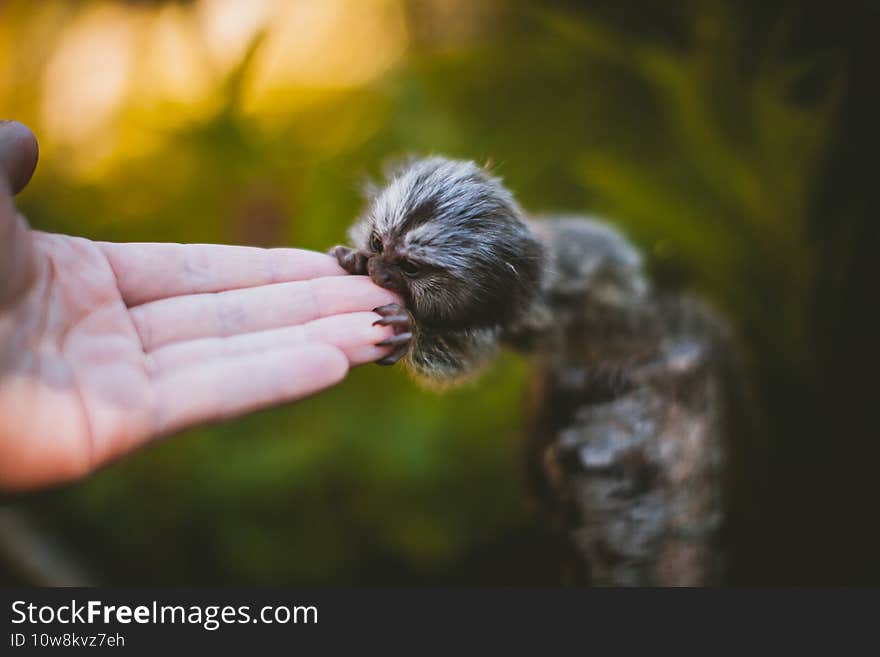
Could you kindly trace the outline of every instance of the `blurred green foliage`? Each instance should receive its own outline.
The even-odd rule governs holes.
[[[843,272],[829,282],[822,267],[846,265],[858,238],[859,214],[816,217],[829,203],[828,155],[841,137],[841,105],[852,91],[848,77],[856,44],[846,21],[879,14],[858,4],[812,14],[797,3],[686,3],[414,2],[377,4],[403,19],[406,39],[383,70],[346,84],[287,83],[261,103],[253,101],[262,52],[271,46],[273,22],[267,21],[230,66],[218,70],[199,99],[145,102],[130,93],[96,131],[95,159],[79,163],[91,142],[47,136],[39,172],[19,203],[35,227],[105,240],[243,243],[324,249],[339,241],[360,207],[358,184],[393,154],[425,151],[491,161],[528,210],[588,212],[611,218],[644,247],[656,276],[668,286],[695,289],[724,309],[740,333],[764,418],[759,434],[747,438],[767,448],[752,455],[774,480],[762,499],[769,519],[741,576],[746,581],[859,578],[846,568],[817,575],[810,556],[787,558],[810,533],[796,492],[807,480],[791,473],[793,453],[818,448],[822,426],[804,418],[804,408],[821,401],[828,374],[823,359],[839,334],[823,333],[815,311],[849,284]],[[79,551],[105,582],[173,584],[554,583],[555,558],[529,512],[517,475],[527,370],[522,359],[509,354],[476,385],[440,396],[418,389],[395,370],[364,367],[338,388],[309,401],[183,435],[125,460],[86,482],[28,498],[23,502]],[[47,3],[40,13],[13,1],[3,9],[5,51],[16,54],[3,71],[2,112],[51,132],[53,106],[45,101],[50,55],[87,3]],[[117,3],[118,10],[152,21],[163,3]],[[176,6],[177,19],[191,28],[201,2]],[[809,471],[824,464],[815,451],[800,463]]]

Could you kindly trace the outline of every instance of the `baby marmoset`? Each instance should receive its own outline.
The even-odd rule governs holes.
[[[377,284],[401,294],[406,309],[391,306],[378,310],[399,330],[396,351],[380,363],[389,364],[404,356],[416,375],[431,382],[445,383],[465,376],[492,357],[503,334],[527,316],[539,294],[543,269],[543,250],[513,198],[500,182],[472,163],[434,158],[416,161],[392,175],[388,185],[372,197],[364,215],[350,231],[356,250],[337,246],[334,252],[342,266],[351,273],[370,275]]]
[[[348,273],[368,275],[379,285],[399,293],[405,304],[379,307],[380,323],[393,326],[396,334],[381,344],[395,347],[380,363],[390,365],[403,357],[417,378],[440,385],[459,381],[491,360],[502,343],[528,353],[534,362],[535,418],[527,465],[543,506],[580,555],[588,581],[607,584],[698,584],[716,581],[719,558],[716,545],[721,516],[720,495],[726,410],[723,367],[724,331],[710,312],[693,300],[656,294],[643,272],[639,253],[623,236],[602,222],[575,217],[529,220],[500,180],[472,162],[433,157],[409,162],[391,174],[385,187],[372,194],[363,215],[349,232],[355,248],[337,246],[332,252]]]

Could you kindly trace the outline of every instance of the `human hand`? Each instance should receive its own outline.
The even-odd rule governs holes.
[[[225,419],[262,407],[299,399],[342,381],[350,366],[378,360],[390,351],[375,344],[393,335],[392,328],[372,324],[380,317],[368,309],[400,301],[362,276],[347,276],[332,257],[310,251],[205,245],[107,243],[31,230],[11,199],[27,183],[37,162],[37,145],[30,131],[18,123],[0,122],[0,489],[24,489],[76,479],[154,439],[197,424]]]

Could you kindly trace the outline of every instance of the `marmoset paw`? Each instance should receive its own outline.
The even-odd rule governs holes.
[[[394,335],[378,343],[377,346],[391,346],[395,347],[391,354],[375,362],[380,365],[392,365],[402,358],[408,351],[413,337],[412,331],[413,325],[412,317],[404,307],[395,303],[383,305],[372,310],[382,317],[372,325],[391,326],[394,331]]]
[[[340,266],[347,272],[354,275],[367,275],[367,257],[363,254],[351,248],[340,245],[333,248],[329,252],[330,255],[336,258]]]

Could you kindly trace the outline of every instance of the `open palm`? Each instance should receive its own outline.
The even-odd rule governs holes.
[[[364,277],[345,276],[333,258],[303,250],[203,245],[103,243],[30,230],[13,206],[10,192],[21,186],[18,169],[29,167],[23,153],[32,138],[21,126],[0,126],[0,160],[10,182],[0,181],[0,364],[0,488],[20,489],[77,478],[157,437],[194,424],[223,419],[265,406],[300,398],[341,381],[350,366],[380,359],[388,350],[373,345],[389,336],[390,329],[372,324],[379,317],[368,309],[397,300]]]

